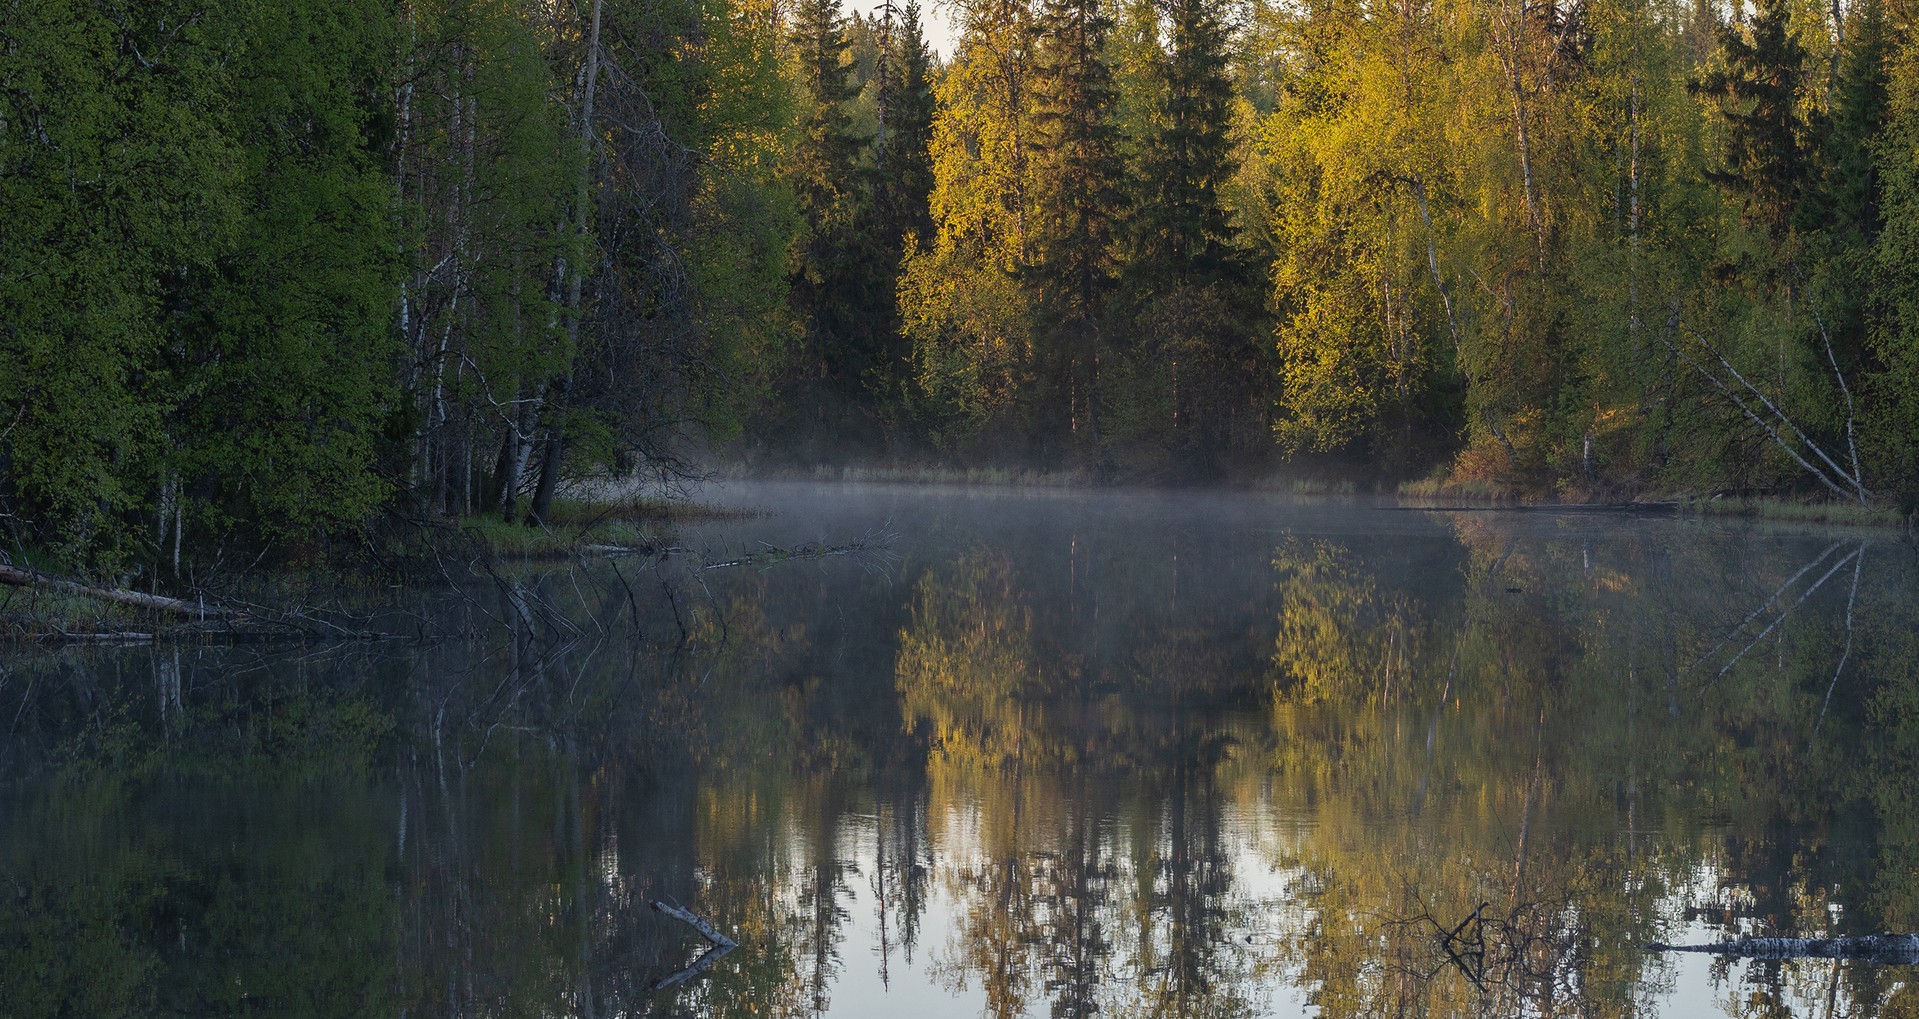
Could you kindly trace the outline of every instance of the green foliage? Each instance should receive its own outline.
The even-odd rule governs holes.
[[[729,438],[741,431],[755,404],[766,399],[775,379],[774,367],[790,356],[798,324],[789,306],[788,258],[805,225],[785,157],[793,143],[801,102],[789,87],[779,57],[782,30],[775,6],[767,2],[708,7],[704,53],[709,83],[701,120],[707,157],[688,248],[698,295],[698,319],[716,346],[714,377],[707,381],[713,400],[704,418],[715,437]]]
[[[1808,177],[1802,90],[1808,53],[1789,24],[1791,9],[1787,0],[1771,0],[1760,5],[1750,22],[1723,26],[1718,31],[1723,62],[1700,77],[1697,91],[1718,101],[1726,129],[1726,169],[1709,171],[1708,177],[1738,194],[1751,218],[1782,234],[1790,225]]]
[[[773,6],[748,0],[658,5],[600,1],[568,12],[458,0],[369,7],[351,0],[77,5],[8,3],[0,59],[0,213],[12,224],[0,242],[0,509],[12,546],[55,546],[71,564],[109,573],[185,574],[181,560],[241,546],[301,554],[408,498],[445,510],[511,509],[523,487],[546,501],[567,464],[627,462],[636,447],[655,454],[688,418],[725,435],[764,388],[794,326],[787,310],[788,262],[800,216],[790,171],[798,104],[780,57],[785,33]],[[875,285],[866,306],[890,307],[891,279]]]
[[[12,549],[46,548],[93,572],[178,582],[197,553],[319,550],[392,506],[511,519],[526,494],[542,516],[564,480],[599,471],[685,472],[699,440],[741,438],[803,456],[949,454],[1048,469],[1166,478],[1268,472],[1267,457],[1346,457],[1394,478],[1434,475],[1487,489],[1600,498],[1651,490],[1795,492],[1859,457],[1862,490],[1912,504],[1919,445],[1912,286],[1912,60],[1902,13],[1878,0],[1837,8],[1777,0],[1732,23],[1687,0],[1593,0],[1574,9],[1489,2],[1382,9],[1132,0],[971,0],[959,7],[959,45],[942,62],[928,49],[916,4],[848,18],[835,0],[603,0],[556,6],[440,0],[372,7],[349,0],[0,3],[0,520]]]
[[[899,293],[904,330],[913,342],[911,361],[917,388],[925,404],[922,410],[937,437],[955,443],[1011,416],[1030,374],[1031,350],[1029,297],[1010,273],[978,261],[980,251],[943,235],[931,252],[909,245],[905,255]]]
[[[803,338],[789,366],[783,427],[825,443],[873,441],[879,437],[872,416],[891,395],[896,371],[897,319],[892,296],[899,254],[898,238],[888,234],[888,211],[879,190],[877,120],[870,129],[854,125],[853,107],[863,90],[856,77],[857,63],[849,49],[854,30],[870,39],[871,26],[845,20],[838,0],[806,0],[795,10],[793,36],[803,127],[793,151],[791,174],[805,228],[795,249],[791,280],[792,304]],[[893,55],[875,52],[869,72],[892,71]]]
[[[379,426],[398,398],[394,369],[400,354],[388,319],[398,294],[396,244],[380,136],[394,27],[389,19],[357,3],[314,3],[244,7],[233,26],[242,44],[229,58],[250,68],[226,97],[244,165],[242,232],[211,273],[179,280],[168,300],[180,309],[166,321],[164,373],[174,381],[168,395],[166,470],[191,494],[205,498],[209,525],[242,519],[265,536],[296,538],[354,526],[387,500],[392,488],[373,471]]]
[[[1884,188],[1884,229],[1873,249],[1871,279],[1884,310],[1870,336],[1871,349],[1880,367],[1866,382],[1870,427],[1865,436],[1866,451],[1878,473],[1896,486],[1894,493],[1908,512],[1919,507],[1919,42],[1908,38],[1894,53],[1890,67],[1888,126],[1876,146],[1876,163]]]
[[[1124,209],[1125,168],[1117,147],[1118,129],[1111,115],[1117,94],[1106,51],[1112,24],[1101,5],[1091,0],[1047,0],[1039,15],[1039,93],[1034,125],[1040,137],[1036,155],[1036,185],[1039,191],[1033,265],[1029,279],[1038,295],[1041,428],[1052,434],[1079,438],[1084,427],[1083,445],[1100,445],[1100,356],[1112,348],[1114,291],[1119,264],[1117,247]]]
[[[9,3],[0,78],[10,83],[0,96],[0,218],[9,224],[0,242],[0,401],[8,421],[0,430],[0,491],[12,523],[40,524],[36,537],[78,556],[122,551],[133,537],[121,529],[124,514],[148,501],[160,473],[160,421],[168,402],[152,374],[163,359],[168,280],[212,274],[242,228],[240,146],[222,121],[222,55],[230,44],[217,27],[188,22],[178,5],[155,5],[142,18],[89,3]]]
[[[7,59],[6,170],[0,208],[17,228],[7,233],[0,397],[13,411],[0,456],[0,483],[16,514],[73,557],[120,569],[176,517],[207,525],[245,518],[254,536],[302,537],[360,520],[389,493],[374,473],[374,440],[391,403],[395,360],[389,324],[395,280],[388,183],[379,156],[394,26],[356,3],[311,0],[266,8],[230,3],[195,13],[179,6],[17,5]]]

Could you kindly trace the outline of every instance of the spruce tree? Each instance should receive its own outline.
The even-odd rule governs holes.
[[[929,241],[933,226],[928,201],[934,182],[930,146],[935,108],[932,78],[932,58],[924,36],[919,1],[913,0],[900,10],[900,22],[893,28],[890,52],[886,54],[885,135],[879,157],[879,200],[888,234],[897,241],[912,233],[924,247]]]
[[[1176,459],[1165,466],[1178,473],[1210,474],[1216,467],[1212,455],[1231,445],[1267,441],[1265,421],[1255,399],[1260,350],[1252,340],[1253,296],[1221,193],[1237,170],[1231,127],[1236,98],[1229,68],[1229,34],[1215,7],[1204,0],[1170,0],[1165,7],[1167,46],[1155,64],[1158,92],[1155,116],[1139,150],[1137,206],[1131,225],[1132,261],[1127,271],[1129,296],[1140,301],[1133,328],[1144,347],[1134,351],[1133,398],[1159,419],[1149,427]]]
[[[1231,275],[1231,229],[1219,192],[1236,170],[1230,130],[1235,99],[1228,64],[1228,33],[1213,5],[1202,0],[1172,0],[1167,6],[1169,45],[1158,66],[1159,101],[1155,127],[1144,143],[1139,173],[1141,191],[1134,233],[1134,266],[1147,292],[1188,285],[1206,287]]]
[[[903,414],[910,371],[907,346],[900,336],[900,318],[895,288],[909,244],[919,248],[931,244],[933,228],[928,201],[934,184],[930,146],[935,106],[931,80],[932,60],[923,32],[918,0],[899,8],[888,0],[879,13],[878,98],[879,135],[874,144],[874,191],[871,215],[864,218],[876,259],[871,275],[872,294],[866,327],[871,336],[867,388],[879,412],[896,432]]]
[[[1818,128],[1816,179],[1798,209],[1799,227],[1811,237],[1810,280],[1825,329],[1843,371],[1852,372],[1864,356],[1868,287],[1872,247],[1882,229],[1882,182],[1874,158],[1874,144],[1886,126],[1889,107],[1887,65],[1892,47],[1892,32],[1881,0],[1859,0],[1852,10],[1831,91],[1830,111]]]
[[[801,57],[802,79],[808,103],[804,138],[798,150],[797,187],[804,214],[814,226],[834,222],[844,208],[842,201],[854,182],[861,141],[854,135],[846,106],[858,93],[851,64],[844,59],[848,45],[844,18],[838,0],[801,0],[795,12],[795,45]]]
[[[1788,231],[1807,181],[1806,124],[1799,102],[1808,52],[1790,30],[1788,0],[1762,0],[1754,17],[1743,27],[1737,23],[1720,27],[1718,33],[1724,64],[1700,77],[1695,90],[1719,101],[1720,115],[1727,125],[1727,168],[1708,172],[1708,177],[1742,202],[1750,219],[1770,227],[1778,238]]]
[[[815,413],[814,425],[823,433],[842,435],[853,425],[846,412],[867,410],[869,402],[860,398],[873,370],[882,363],[892,323],[888,261],[876,227],[872,168],[862,164],[868,140],[856,134],[847,105],[859,92],[852,65],[845,55],[849,40],[839,0],[802,0],[796,11],[795,42],[800,54],[806,103],[805,134],[796,153],[796,193],[808,233],[793,280],[792,301],[806,335],[796,399]]]
[[[1033,273],[1038,290],[1041,350],[1042,415],[1052,427],[1098,439],[1097,373],[1100,326],[1111,300],[1115,273],[1114,234],[1123,203],[1124,168],[1117,149],[1118,133],[1111,116],[1118,96],[1104,53],[1112,23],[1097,0],[1047,0],[1040,14],[1040,85],[1035,124],[1040,135],[1038,177],[1042,197]]]
[[[1887,66],[1894,37],[1882,0],[1857,0],[1847,21],[1848,30],[1831,90],[1830,111],[1823,125],[1818,150],[1820,181],[1803,208],[1804,225],[1839,236],[1847,247],[1870,245],[1880,226],[1879,197],[1880,185],[1872,154],[1873,141],[1885,127],[1889,105]]]
[[[1886,124],[1875,145],[1884,213],[1884,225],[1873,250],[1872,279],[1877,310],[1870,333],[1871,352],[1878,367],[1866,380],[1862,402],[1869,407],[1861,441],[1870,468],[1908,514],[1919,510],[1919,40],[1908,38],[1895,48],[1888,69],[1888,108]]]

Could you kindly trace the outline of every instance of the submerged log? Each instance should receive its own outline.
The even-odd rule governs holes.
[[[1650,951],[1699,953],[1746,959],[1779,960],[1800,958],[1851,959],[1891,964],[1911,965],[1919,963],[1919,934],[1895,934],[1813,939],[1773,937],[1744,938],[1708,945],[1676,945],[1654,942],[1646,946]]]
[[[691,926],[705,939],[715,947],[731,949],[737,947],[737,943],[713,927],[705,920],[689,910],[656,899],[651,905],[654,910],[684,922]]]
[[[213,605],[127,590],[95,587],[31,570],[0,564],[0,584],[22,587],[42,588],[125,605],[161,613],[199,619],[232,619],[242,617],[244,613]]]
[[[702,974],[721,958],[738,947],[737,943],[693,912],[682,907],[654,899],[651,905],[654,910],[679,920],[694,928],[711,947],[689,966],[656,982],[653,986],[655,990],[662,990],[690,980]]]

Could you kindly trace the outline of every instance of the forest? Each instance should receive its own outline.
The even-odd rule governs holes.
[[[953,0],[954,52],[934,54],[917,3],[854,12],[820,0],[4,0],[0,17],[0,504],[8,542],[104,572],[179,570],[187,555],[353,544],[380,518],[489,515],[539,524],[570,480],[833,463],[1014,465],[1098,480],[1192,484],[1336,469],[1386,491],[1406,482],[1574,501],[1728,492],[1808,496],[1911,511],[1919,491],[1919,46],[1901,0],[1760,0],[1754,8],[1685,0],[1244,0]]]

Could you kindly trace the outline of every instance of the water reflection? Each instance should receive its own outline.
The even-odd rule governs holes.
[[[1913,551],[1886,537],[1844,538],[1693,522],[1476,514],[1436,517],[1244,500],[899,498],[893,505],[784,494],[788,515],[704,535],[703,541],[903,530],[897,559],[685,574],[632,562],[523,570],[400,605],[440,641],[291,648],[192,648],[15,655],[0,664],[0,720],[10,720],[0,809],[0,1013],[13,1016],[176,1014],[716,1016],[1370,1016],[1903,1015],[1919,1013],[1908,970],[1829,961],[1741,962],[1646,952],[1647,942],[1919,929],[1919,676]],[[647,908],[661,897],[696,909],[742,944],[699,979],[655,991],[707,947],[692,930]]]

